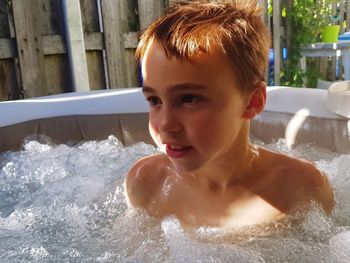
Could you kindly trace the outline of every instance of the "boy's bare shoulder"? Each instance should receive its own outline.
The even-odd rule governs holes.
[[[147,156],[135,162],[129,171],[127,176],[125,180],[125,185],[128,197],[131,204],[135,207],[139,207],[146,208],[153,197],[160,189],[167,175],[165,171],[170,164],[171,164],[168,158],[163,154],[157,154],[155,155]]]
[[[311,162],[306,160],[297,158],[284,154],[271,151],[261,148],[261,153],[267,158],[265,158],[270,165],[270,173],[274,179],[277,185],[292,197],[294,196],[295,200],[305,201],[314,200],[318,202],[328,214],[332,209],[334,204],[332,187],[330,185],[327,176],[317,167]]]

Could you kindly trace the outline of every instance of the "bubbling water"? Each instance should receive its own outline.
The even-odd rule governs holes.
[[[75,146],[59,145],[55,146],[35,141],[25,142],[21,151],[0,153],[0,262],[244,262],[350,262],[350,155],[340,155],[312,145],[302,145],[290,151],[283,140],[265,147],[314,161],[320,168],[326,172],[336,192],[336,205],[331,216],[327,217],[316,206],[308,212],[297,212],[279,221],[257,226],[226,230],[202,227],[185,232],[176,218],[169,217],[161,221],[147,216],[143,211],[129,208],[125,198],[123,182],[128,170],[135,161],[144,156],[160,152],[152,146],[140,143],[124,148],[115,137],[111,136],[102,142],[90,141]]]

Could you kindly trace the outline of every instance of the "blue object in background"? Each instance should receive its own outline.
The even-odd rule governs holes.
[[[283,48],[282,51],[283,60],[286,60],[288,56],[288,53],[287,48]]]
[[[274,86],[274,49],[272,48],[270,48],[269,59],[269,76],[268,85],[270,86]],[[288,56],[288,52],[287,48],[283,48],[282,51],[282,55],[283,61],[285,64]]]
[[[141,60],[139,67],[139,81],[141,88],[143,85],[143,78],[142,74],[141,65],[142,61]]]
[[[350,32],[346,32],[338,36],[338,40],[350,40]]]
[[[269,75],[268,84],[269,86],[273,86],[274,84],[274,51],[271,47],[269,54]]]

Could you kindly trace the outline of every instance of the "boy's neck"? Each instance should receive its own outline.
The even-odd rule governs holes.
[[[196,173],[192,174],[192,178],[201,182],[201,184],[209,189],[215,189],[223,191],[229,187],[240,182],[250,175],[251,173],[254,161],[258,156],[258,151],[256,147],[249,142],[249,123],[247,122],[242,128],[234,143],[226,154],[217,159],[200,171]]]

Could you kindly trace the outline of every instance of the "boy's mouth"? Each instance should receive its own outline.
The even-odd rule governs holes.
[[[166,151],[167,155],[171,158],[181,158],[188,154],[192,148],[192,146],[178,146],[174,145],[166,144]]]

